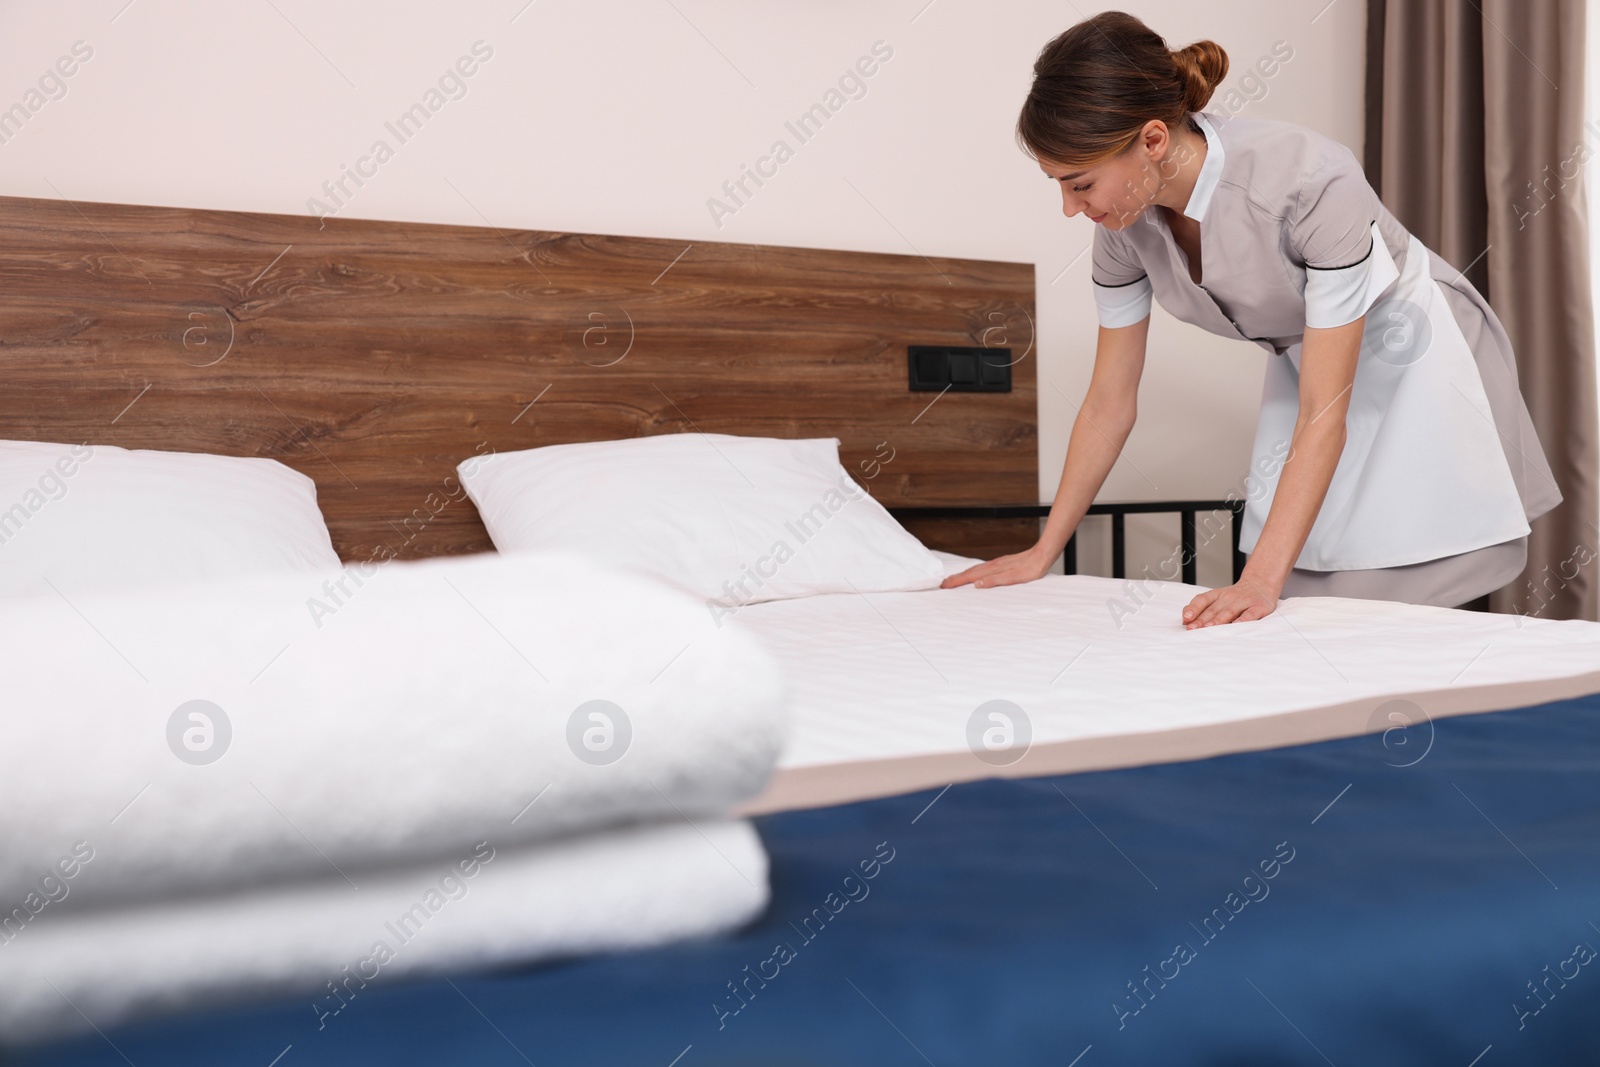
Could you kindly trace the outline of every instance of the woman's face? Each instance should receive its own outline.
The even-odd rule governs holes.
[[[1147,125],[1133,144],[1119,154],[1087,167],[1040,160],[1041,170],[1060,185],[1064,214],[1070,218],[1082,213],[1098,224],[1114,230],[1120,230],[1134,223],[1150,205],[1156,202],[1167,181],[1177,173],[1173,149],[1175,144],[1164,123],[1154,120]]]

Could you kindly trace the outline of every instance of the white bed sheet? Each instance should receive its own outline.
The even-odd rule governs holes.
[[[1264,620],[1186,631],[1179,622],[1181,610],[1202,586],[1054,575],[1023,585],[878,594],[825,595],[747,606],[738,616],[777,656],[794,686],[791,729],[779,770],[968,751],[968,722],[978,705],[997,698],[1012,701],[1028,716],[1034,744],[1156,732],[1257,718],[1376,696],[1562,678],[1600,670],[1600,623],[1552,620],[1345,598],[1288,598]],[[978,561],[940,552],[950,574]]]

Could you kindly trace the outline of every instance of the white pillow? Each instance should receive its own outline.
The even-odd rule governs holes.
[[[495,546],[502,551],[560,550],[641,572],[685,589],[706,600],[717,620],[744,604],[823,593],[904,591],[936,588],[946,575],[942,563],[848,475],[838,460],[838,438],[794,440],[697,433],[680,433],[621,440],[556,445],[468,459],[457,467],[464,487],[478,508]]]
[[[61,593],[205,581],[247,572],[315,569],[341,566],[319,509],[313,480],[274,460],[43,442],[0,441],[0,596],[51,593],[52,584]]]

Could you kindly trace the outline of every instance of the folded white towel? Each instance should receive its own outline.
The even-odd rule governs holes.
[[[410,860],[451,857],[483,838],[503,847],[605,826],[718,815],[763,787],[781,745],[787,686],[773,658],[735,620],[718,626],[701,603],[657,583],[563,555],[489,555],[347,568],[339,572],[251,576],[209,586],[85,597],[42,596],[0,603],[0,642],[8,652],[0,730],[0,921],[90,908],[327,875],[361,885],[364,871]],[[92,850],[93,860],[79,865],[72,850]]]
[[[374,983],[405,975],[653,946],[676,939],[732,930],[756,916],[768,900],[767,857],[748,822],[686,822],[618,830],[517,848],[481,841],[449,859],[366,876],[356,890],[337,877],[194,900],[57,915],[47,910],[0,949],[0,1041],[19,1042],[111,1025],[141,1015],[270,994],[305,996],[307,1038],[340,1025],[339,1014]]]

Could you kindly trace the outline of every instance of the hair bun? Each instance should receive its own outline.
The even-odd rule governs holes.
[[[1194,112],[1202,110],[1211,98],[1218,84],[1225,78],[1229,68],[1228,55],[1221,46],[1210,40],[1200,40],[1171,53],[1175,69],[1184,86],[1185,111]]]

